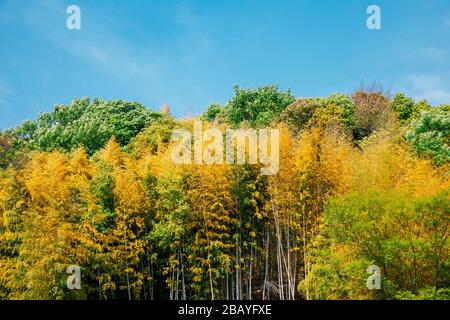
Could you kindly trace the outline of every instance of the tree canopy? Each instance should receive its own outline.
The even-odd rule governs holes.
[[[154,121],[160,118],[160,114],[149,110],[139,103],[120,100],[112,101],[97,99],[76,99],[68,105],[56,105],[53,111],[40,114],[36,120],[27,121],[13,130],[13,134],[18,137],[20,143],[34,149],[45,150],[59,149],[65,151],[70,151],[82,146],[91,154],[103,147],[113,135],[123,147],[144,128]]]
[[[0,135],[0,299],[87,299],[98,300],[169,299],[174,300],[197,299],[282,299],[450,299],[450,150],[450,109],[448,105],[432,107],[425,101],[416,102],[402,94],[390,98],[381,92],[360,90],[350,94],[333,94],[328,97],[294,98],[289,91],[279,91],[275,85],[254,89],[235,88],[235,94],[226,105],[212,104],[202,116],[188,119],[174,119],[166,106],[161,114],[153,112],[138,103],[95,99],[74,100]],[[220,140],[228,129],[270,127],[279,131],[279,171],[273,175],[261,175],[261,164],[176,164],[171,160],[177,144],[171,139],[175,129],[184,129],[191,134],[200,119],[204,128],[216,128]],[[82,289],[72,290],[67,287],[67,266],[79,266],[82,277]],[[377,290],[366,286],[372,267],[380,269],[380,286]],[[201,151],[207,151],[210,145],[206,143]]]

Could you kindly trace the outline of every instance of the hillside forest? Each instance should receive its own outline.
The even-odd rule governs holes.
[[[92,98],[76,99],[67,105],[56,105],[53,110],[0,133],[0,299],[177,300],[328,299],[333,300],[378,299],[450,299],[450,105],[431,106],[426,100],[417,101],[401,93],[392,95],[375,88],[361,88],[350,94],[334,94],[327,97],[299,98],[272,85],[248,89],[235,86],[233,95],[226,104],[211,103],[201,115],[175,119],[167,106],[156,112],[136,102]],[[261,175],[259,164],[178,165],[171,160],[172,134],[178,128],[193,130],[193,121],[203,121],[203,127],[232,128],[278,128],[280,133],[279,170],[276,175]],[[72,290],[67,287],[67,268],[72,265],[80,266],[82,288]],[[380,269],[381,286],[375,289],[367,287],[370,265]]]

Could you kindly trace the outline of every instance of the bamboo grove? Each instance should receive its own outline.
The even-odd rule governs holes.
[[[280,169],[277,175],[261,176],[258,165],[175,165],[171,159],[171,134],[176,127],[192,130],[193,119],[174,119],[166,107],[161,113],[151,112],[138,104],[121,101],[75,100],[70,106],[57,106],[54,111],[0,135],[0,299],[171,299],[175,300],[196,299],[450,299],[450,197],[449,162],[450,110],[448,106],[430,107],[426,101],[416,102],[400,93],[392,99],[377,91],[360,90],[351,95],[334,95],[327,98],[294,98],[289,91],[281,92],[273,85],[252,90],[237,88],[235,96],[225,105],[212,104],[201,117],[205,125],[223,128],[271,127],[280,129]],[[68,290],[66,267],[74,264],[81,268],[82,285],[80,290]],[[379,265],[382,276],[381,290],[369,290],[366,285],[369,265]]]

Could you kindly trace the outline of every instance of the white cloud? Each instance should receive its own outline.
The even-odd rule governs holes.
[[[133,77],[141,77],[148,81],[157,79],[163,74],[162,67],[162,60],[157,56],[147,56],[145,59],[125,49],[129,46],[120,39],[110,41],[99,44],[95,38],[79,40],[70,40],[58,38],[52,40],[54,45],[79,58],[83,59],[88,63],[114,76],[119,78],[128,76]],[[112,36],[107,39],[111,40]]]
[[[88,15],[81,6],[81,15],[82,19],[81,30],[67,30],[66,25],[66,3],[47,0],[36,0],[31,3],[14,0],[5,0],[0,6],[6,13],[0,15],[0,23],[13,21],[19,23],[33,33],[34,37],[43,43],[51,50],[61,50],[66,54],[76,58],[80,63],[89,66],[99,73],[104,73],[108,76],[129,86],[131,94],[139,93],[139,99],[145,103],[153,101],[154,97],[165,90],[164,85],[168,83],[167,76],[168,59],[162,54],[153,48],[144,44],[133,43],[125,36],[108,29],[108,25],[103,24],[101,18],[93,19],[88,23],[83,20],[83,16]],[[95,16],[96,13],[89,13]]]
[[[65,23],[66,13],[65,3],[48,0],[36,0],[31,4],[19,2],[15,0],[5,0],[9,11],[14,7],[14,20],[22,22],[26,27],[51,48],[59,49],[76,58],[82,63],[90,65],[97,72],[103,72],[116,79],[130,86],[132,95],[139,91],[137,99],[146,99],[148,103],[158,97],[170,98],[173,82],[181,82],[178,70],[173,66],[183,64],[188,65],[210,53],[213,45],[208,31],[202,26],[203,18],[199,16],[187,5],[169,6],[167,15],[170,23],[178,25],[180,32],[173,38],[167,39],[168,43],[151,42],[151,35],[145,43],[136,43],[125,35],[115,32],[118,28],[109,29],[110,19],[105,23],[101,18],[105,16],[100,12],[84,12],[85,8],[81,5],[81,30],[68,30]],[[183,83],[179,85],[194,89],[196,83]],[[89,16],[89,20],[83,20]]]
[[[412,96],[416,99],[420,100],[425,99],[431,103],[436,105],[441,104],[446,104],[450,103],[450,88],[445,87],[448,83],[442,80],[440,77],[421,74],[419,75],[412,75],[408,77],[405,81],[404,91],[408,92]]]
[[[111,13],[121,10],[119,5],[111,4],[109,9],[103,11],[95,6],[81,5],[81,30],[67,30],[66,25],[66,7],[71,2],[48,0],[23,1],[19,0],[0,0],[0,26],[14,24],[26,29],[32,38],[48,48],[48,51],[66,55],[71,58],[66,60],[83,70],[89,70],[90,74],[98,74],[98,79],[108,78],[108,84],[113,83],[115,94],[109,93],[108,86],[100,86],[98,94],[108,98],[122,97],[139,101],[153,107],[166,103],[170,104],[175,115],[186,108],[187,100],[200,101],[205,94],[206,89],[202,81],[188,81],[189,74],[183,72],[183,66],[187,69],[211,56],[215,49],[211,31],[206,28],[208,16],[201,15],[188,4],[181,5],[175,4],[164,6],[164,12],[166,23],[174,26],[176,33],[170,32],[167,37],[162,37],[157,29],[148,30],[148,35],[143,36],[144,29],[129,36],[125,31],[131,27],[148,27],[147,23],[140,20],[123,22],[112,19]],[[47,72],[51,72],[55,68],[67,67],[62,64],[50,67]],[[140,36],[140,42],[135,39]],[[159,8],[156,13],[161,14]],[[190,95],[187,99],[186,92]],[[87,10],[97,10],[92,12]]]

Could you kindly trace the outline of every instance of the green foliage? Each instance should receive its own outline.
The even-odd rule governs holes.
[[[201,116],[201,120],[211,122],[215,121],[219,116],[223,110],[223,108],[220,104],[214,103],[212,104],[210,104],[207,109]]]
[[[112,175],[112,166],[104,161],[98,161],[98,168],[90,184],[90,190],[92,194],[94,201],[100,206],[105,209],[108,213],[112,213],[115,205],[114,200],[114,196],[113,192],[115,185],[114,179]]]
[[[283,92],[279,91],[277,86],[272,85],[270,86],[265,86],[254,89],[244,89],[234,86],[235,96],[228,102],[223,111],[223,115],[224,121],[236,127],[245,122],[252,127],[268,126],[272,121],[276,120],[282,111],[290,104],[296,100],[294,98],[289,90]]]
[[[161,117],[159,113],[152,112],[137,102],[127,102],[122,100],[108,101],[97,99],[74,100],[70,105],[57,105],[52,112],[40,114],[36,120],[25,122],[12,131],[18,138],[21,144],[45,151],[56,149],[70,151],[84,145],[89,155],[103,147],[113,135],[123,147],[138,133],[152,121]]]
[[[392,100],[391,104],[393,108],[398,114],[400,120],[402,121],[406,121],[410,118],[414,111],[415,106],[415,102],[412,98],[406,97],[403,93],[399,93],[395,95],[393,100]]]
[[[9,130],[8,132],[0,133],[0,169],[2,168],[4,169],[9,167],[20,168],[28,158],[29,151],[25,148],[20,148],[19,143],[17,137],[12,134]]]
[[[170,143],[172,134],[174,129],[180,127],[180,124],[175,121],[171,116],[166,115],[162,115],[161,118],[155,120],[146,128],[141,131],[136,137],[132,138],[128,148],[133,151],[134,154],[139,156],[145,153],[149,153],[156,154],[159,152],[163,151],[166,146]]]
[[[315,260],[311,272],[308,277],[299,283],[299,290],[304,294],[308,288],[311,300],[348,300],[369,299],[370,295],[366,287],[366,282],[368,275],[366,271],[367,266],[374,264],[366,259],[359,259],[351,258],[344,252],[339,251],[338,249],[333,247],[330,240],[314,251]]]
[[[157,212],[156,219],[153,229],[149,235],[149,239],[158,244],[158,246],[164,250],[169,250],[173,246],[181,245],[180,243],[183,239],[185,231],[186,219],[190,209],[186,198],[185,191],[183,188],[182,181],[171,175],[168,174],[158,179],[156,188],[157,196],[156,208]]]
[[[411,98],[406,96],[402,93],[397,93],[394,97],[391,103],[392,108],[397,112],[398,116],[402,123],[408,123],[415,117],[419,116],[422,111],[430,110],[431,106],[424,100],[417,103]]]
[[[291,104],[282,112],[280,116],[280,120],[288,125],[294,132],[298,132],[307,127],[308,124],[312,118],[316,110],[321,107],[321,100],[317,98],[301,98]]]
[[[411,201],[411,197],[400,192],[389,193],[370,192],[366,194],[350,194],[333,199],[325,208],[325,214],[327,229],[326,233],[330,238],[329,243],[335,243],[339,249],[334,254],[327,246],[318,254],[319,258],[318,269],[314,275],[318,280],[319,285],[339,286],[339,282],[342,278],[342,274],[346,269],[356,267],[358,261],[371,262],[381,268],[383,276],[381,297],[393,299],[396,292],[409,291],[420,295],[419,291],[431,286],[437,289],[449,287],[449,250],[450,246],[448,229],[450,206],[448,199],[448,191],[431,198],[419,199]],[[352,290],[352,282],[346,282],[342,284],[340,291]],[[361,277],[362,269],[357,267],[355,276]],[[363,298],[367,296],[367,292],[362,294]],[[332,281],[328,285],[323,281]],[[345,262],[350,259],[351,263]]]
[[[343,94],[334,94],[326,98],[301,98],[290,105],[282,112],[279,118],[280,121],[286,123],[295,134],[305,129],[317,126],[337,126],[345,129],[348,133],[352,133],[356,129],[355,110],[354,104],[348,96]]]
[[[13,139],[10,135],[4,134],[0,131],[0,168],[6,168],[12,161],[11,156],[11,152],[13,145]]]
[[[450,300],[450,289],[446,288],[437,289],[433,287],[429,287],[427,288],[421,289],[415,294],[410,291],[402,291],[396,294],[395,298],[399,300]]]
[[[352,101],[348,95],[340,94],[334,94],[322,100],[322,104],[325,106],[334,106],[338,107],[342,110],[341,115],[342,113],[342,119],[345,127],[351,132],[355,130],[356,126],[355,111],[355,107]]]
[[[298,299],[450,299],[450,195],[446,163],[449,158],[449,105],[432,109],[425,100],[417,103],[399,93],[391,103],[381,92],[356,92],[352,97],[338,93],[325,98],[302,98],[295,101],[289,91],[281,92],[274,85],[253,89],[235,88],[236,95],[224,106],[212,103],[201,117],[222,129],[272,126],[280,130],[279,172],[272,176],[261,176],[260,165],[176,165],[171,160],[174,147],[170,139],[175,128],[192,129],[193,120],[175,120],[164,106],[162,114],[151,112],[139,104],[122,101],[77,100],[0,135],[0,299]],[[72,264],[80,265],[82,272],[82,290],[67,290],[65,267]],[[381,268],[382,290],[370,290],[366,287],[370,264]],[[439,168],[412,153],[410,149],[434,159]],[[412,149],[402,138],[405,130]]]
[[[412,121],[410,128],[406,135],[406,139],[410,142],[415,152],[432,158],[437,165],[442,165],[450,161],[450,105],[442,105],[442,106],[422,112],[421,116]]]

